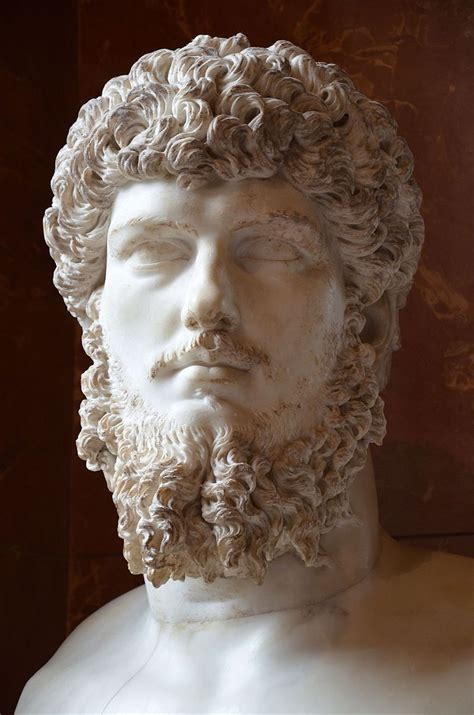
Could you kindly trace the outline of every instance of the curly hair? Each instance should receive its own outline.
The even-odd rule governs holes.
[[[372,304],[386,292],[399,308],[403,306],[415,272],[423,238],[423,224],[419,210],[422,195],[412,177],[413,159],[406,142],[397,135],[397,125],[385,107],[358,92],[346,74],[335,65],[317,62],[304,51],[287,41],[279,41],[268,48],[250,47],[247,38],[242,34],[226,39],[201,35],[179,50],[162,49],[141,57],[127,74],[107,82],[101,96],[84,104],[57,158],[52,185],[54,198],[44,217],[45,237],[57,266],[54,281],[69,310],[85,328],[91,324],[85,309],[92,292],[104,282],[107,231],[111,208],[118,189],[128,182],[173,175],[180,186],[195,188],[210,180],[240,180],[251,177],[268,178],[278,173],[317,204],[338,243],[343,262],[346,287],[358,296],[362,308]]]

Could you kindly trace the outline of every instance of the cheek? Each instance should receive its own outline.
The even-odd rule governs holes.
[[[273,297],[272,305],[265,301],[265,310],[255,312],[253,332],[261,331],[256,337],[267,344],[262,346],[272,357],[273,365],[277,372],[277,379],[292,377],[299,384],[303,378],[306,386],[311,382],[323,380],[330,374],[340,348],[343,333],[345,302],[344,291],[338,279],[330,276],[321,276],[316,280],[295,283],[291,292],[281,291]]]
[[[158,292],[152,284],[153,279],[144,279],[138,283],[120,279],[112,273],[105,283],[101,303],[101,319],[107,339],[112,350],[122,355],[139,353],[144,350],[155,349],[172,335],[176,328],[176,321],[179,316],[179,307],[174,308],[170,297]]]
[[[328,378],[332,371],[340,351],[344,331],[345,293],[338,280],[329,280],[323,292],[319,294],[317,303],[313,305],[312,322],[307,327],[307,347],[308,353],[311,357],[311,363],[317,367],[317,371],[322,381]]]

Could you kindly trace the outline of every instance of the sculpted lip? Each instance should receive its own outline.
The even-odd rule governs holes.
[[[201,351],[191,351],[180,356],[169,363],[168,367],[175,371],[184,369],[190,367],[202,367],[210,369],[215,368],[233,369],[245,372],[249,371],[252,365],[250,361],[220,352],[215,354],[208,352],[204,353]]]
[[[192,361],[181,366],[173,368],[176,370],[183,369],[190,367],[202,367],[211,369],[212,368],[216,368],[233,369],[238,370],[243,372],[247,372],[248,368],[239,367],[230,364],[219,362],[214,363],[209,361],[209,363],[201,361]]]
[[[226,334],[214,333],[205,333],[193,339],[192,344],[163,353],[160,359],[154,361],[148,372],[149,379],[154,380],[159,374],[168,374],[192,366],[206,368],[228,368],[248,372],[260,365],[269,365],[269,358],[263,350],[250,346],[241,345]]]

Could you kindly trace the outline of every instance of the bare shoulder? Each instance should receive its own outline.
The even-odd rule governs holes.
[[[384,537],[381,557],[375,571],[381,582],[390,581],[401,593],[410,592],[412,602],[426,605],[431,604],[431,608],[439,607],[466,608],[470,609],[473,605],[474,587],[474,559],[442,552],[400,545],[389,537]]]
[[[109,685],[112,690],[116,683],[127,676],[127,669],[135,667],[133,645],[136,638],[143,644],[143,632],[147,630],[147,622],[149,614],[144,586],[132,590],[108,603],[86,619],[72,632],[53,656],[26,684],[16,710],[16,715],[31,713],[58,713],[71,712],[71,704],[77,700],[75,712],[88,712],[81,707],[86,706],[91,694],[87,694],[88,682],[97,688],[98,677],[100,673],[101,686],[106,696]],[[104,675],[104,663],[107,671]],[[93,699],[97,698],[96,692]]]
[[[376,567],[362,582],[327,601],[327,618],[333,618],[339,655],[338,668],[338,693],[353,700],[353,712],[375,713],[427,713],[431,715],[462,714],[472,712],[472,654],[474,639],[472,612],[474,588],[474,561],[464,557],[401,546],[384,535],[382,551]],[[308,650],[315,649],[313,631],[319,636],[316,617],[314,629],[306,627],[310,642]],[[356,706],[354,700],[354,681],[365,695]]]
[[[392,643],[411,644],[413,649],[436,648],[439,657],[462,659],[471,651],[474,641],[474,628],[472,616],[472,609],[474,598],[474,560],[470,558],[400,545],[389,537],[384,536],[380,559],[369,579],[358,591],[362,611],[373,622],[379,622],[374,632],[389,636]]]

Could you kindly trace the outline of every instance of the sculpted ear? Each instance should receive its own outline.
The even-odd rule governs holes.
[[[399,336],[398,312],[395,296],[384,293],[378,301],[364,310],[364,315],[366,319],[366,324],[361,335],[363,342],[369,343],[376,349],[376,372],[380,389],[384,388],[388,381],[390,370],[392,352],[400,347]]]

